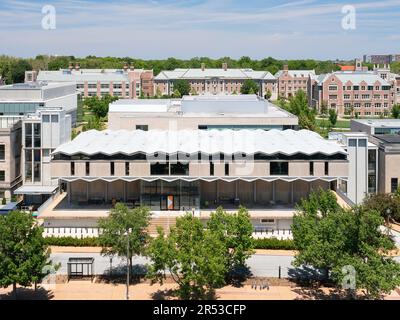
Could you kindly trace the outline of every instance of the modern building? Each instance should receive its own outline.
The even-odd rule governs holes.
[[[71,82],[75,84],[77,90],[83,97],[96,96],[100,97],[106,95],[116,96],[122,98],[135,99],[141,96],[150,97],[154,96],[153,74],[153,70],[135,69],[133,66],[129,67],[126,64],[123,69],[80,69],[78,64],[74,66],[72,65],[67,69],[62,69],[55,71],[39,71],[37,78],[38,81],[57,82]]]
[[[71,116],[72,124],[76,124],[77,96],[75,86],[73,83],[58,83],[36,82],[24,83],[0,86],[0,116],[23,116],[31,113],[35,113],[39,108],[57,107],[61,107]]]
[[[376,64],[389,64],[393,62],[397,62],[400,61],[400,54],[377,54],[373,55],[364,55],[363,60],[364,62]]]
[[[174,91],[174,83],[178,80],[184,80],[188,81],[191,87],[191,91],[197,95],[239,95],[241,91],[242,86],[246,80],[254,80],[259,86],[258,96],[265,97],[269,91],[272,100],[277,100],[277,82],[275,77],[268,71],[255,71],[251,69],[230,69],[226,63],[223,64],[221,69],[213,69],[207,68],[203,62],[200,69],[177,69],[169,71],[161,71],[154,79],[154,93],[162,95],[172,95]]]
[[[181,99],[169,99],[119,100],[110,104],[108,118],[108,129],[113,130],[125,129],[130,130],[149,130],[158,129],[167,130],[200,129],[204,130],[217,129],[261,129],[265,130],[276,129],[280,130],[289,129],[296,129],[298,125],[298,118],[266,100],[255,95],[241,95],[239,96],[185,96]]]
[[[72,141],[60,146],[52,153],[51,172],[52,179],[59,179],[61,188],[66,191],[54,197],[53,203],[42,210],[39,218],[44,220],[46,235],[70,235],[75,236],[76,232],[85,236],[97,234],[97,219],[107,216],[112,205],[119,201],[132,206],[145,205],[151,208],[153,222],[172,225],[177,217],[188,211],[204,220],[220,205],[229,211],[237,210],[240,204],[248,208],[255,230],[284,232],[288,237],[296,202],[318,188],[336,190],[338,180],[347,180],[349,164],[346,151],[335,141],[327,141],[312,131],[276,130],[186,130],[120,130],[90,131],[82,133]]]
[[[400,135],[398,132],[397,134],[375,135],[369,139],[376,144],[379,148],[379,167],[378,190],[381,193],[392,193],[397,191],[399,187],[400,173]]]
[[[16,188],[20,186],[22,182],[21,175],[21,145],[22,135],[21,116],[0,116],[0,201],[5,198],[8,202],[12,197]]]
[[[398,182],[400,178],[400,120],[394,119],[372,119],[371,120],[361,119],[351,120],[351,131],[367,132],[370,142],[377,146],[378,150],[379,173],[377,190],[381,193],[386,193],[395,192],[399,186]]]
[[[350,123],[350,130],[354,132],[364,132],[371,136],[378,135],[392,135],[400,133],[400,119],[352,119]]]
[[[281,97],[288,98],[295,95],[299,90],[303,90],[307,95],[311,80],[315,78],[316,74],[315,75],[315,70],[289,70],[287,65],[285,65],[283,70],[278,71],[275,75],[277,79],[278,83],[278,95]]]
[[[33,205],[37,208],[56,192],[59,186],[58,181],[51,178],[50,162],[51,154],[58,146],[71,140],[71,116],[67,114],[63,108],[40,108],[34,113],[23,117],[21,121],[22,125],[22,137],[21,166],[22,175],[21,179],[23,184],[13,193],[23,197],[24,205]]]

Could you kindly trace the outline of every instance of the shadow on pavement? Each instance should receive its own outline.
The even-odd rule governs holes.
[[[0,300],[16,300],[14,299],[21,300],[49,300],[54,298],[53,292],[49,290],[47,290],[41,287],[38,287],[36,291],[32,288],[17,287],[17,292],[16,299],[14,293],[11,291],[5,294],[0,294]]]

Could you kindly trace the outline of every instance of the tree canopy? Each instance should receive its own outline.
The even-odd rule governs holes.
[[[354,289],[363,290],[366,295],[371,298],[380,298],[382,294],[389,293],[400,284],[400,265],[385,254],[394,247],[393,242],[386,236],[380,232],[379,227],[385,222],[378,212],[364,207],[357,207],[346,210],[337,205],[335,197],[332,192],[319,190],[308,198],[301,201],[295,214],[292,229],[295,245],[299,250],[294,262],[294,266],[308,265],[325,271],[326,275],[339,287],[345,287],[348,275],[344,270],[350,268],[355,271]]]
[[[177,219],[176,224],[167,236],[161,228],[158,235],[149,247],[148,256],[152,261],[148,276],[154,282],[163,282],[166,277],[166,270],[170,273],[173,279],[179,286],[177,293],[183,299],[203,299],[212,297],[215,289],[234,279],[244,279],[248,274],[246,270],[246,260],[252,253],[253,244],[252,235],[253,230],[249,215],[245,208],[240,208],[236,214],[229,214],[220,207],[211,216],[205,228],[200,219],[189,213],[183,217]]]
[[[191,91],[191,87],[188,81],[186,80],[180,79],[174,82],[174,94],[176,90],[177,91],[178,91],[180,96],[189,95]]]
[[[18,211],[13,211],[6,215],[0,215],[0,286],[3,287],[13,286],[14,295],[16,296],[16,288],[17,284],[25,287],[37,283],[46,275],[43,271],[45,266],[51,264],[47,250],[47,247],[42,236],[43,229],[37,225],[31,214]]]
[[[246,80],[245,80],[240,90],[241,92],[241,94],[258,94],[259,90],[259,86],[258,85],[255,81],[248,79]]]
[[[147,246],[150,240],[147,230],[150,220],[150,210],[146,207],[141,207],[130,209],[125,205],[121,203],[117,203],[107,218],[103,218],[99,220],[98,226],[102,231],[99,237],[99,242],[102,247],[102,254],[110,256],[116,255],[127,258],[130,264],[130,268],[132,268],[132,256],[144,254]],[[128,240],[129,242],[129,252],[128,249]]]

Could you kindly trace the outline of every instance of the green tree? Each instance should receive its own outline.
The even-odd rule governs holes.
[[[42,236],[43,229],[37,225],[31,214],[26,213],[19,211],[13,211],[6,215],[0,215],[0,287],[7,287],[12,284],[15,298],[17,297],[16,288],[17,284],[25,287],[37,283],[46,275],[42,271],[46,265],[50,265],[49,256],[45,242]]]
[[[400,195],[397,194],[399,193],[391,194],[377,193],[379,194],[369,194],[364,201],[363,204],[364,207],[369,210],[373,210],[379,212],[382,217],[388,222],[390,218],[395,220],[400,221]]]
[[[179,91],[181,97],[185,95],[189,95],[191,90],[191,87],[188,81],[186,80],[178,79],[180,80],[175,81],[174,86],[174,93],[176,89],[178,91]]]
[[[315,113],[315,109],[309,107],[306,93],[302,90],[299,90],[294,97],[290,97],[288,107],[288,111],[299,117],[299,124],[301,128],[310,130],[315,131],[317,127],[316,124]]]
[[[270,99],[272,96],[272,94],[270,90],[267,90],[266,95],[265,93],[265,98],[266,100],[270,100]]]
[[[253,252],[253,237],[252,239],[253,228],[248,211],[244,207],[240,207],[237,213],[232,214],[227,212],[220,206],[216,211],[212,213],[210,219],[207,224],[207,228],[212,232],[217,235],[220,240],[225,244],[225,253],[227,270],[234,271],[239,270],[246,266],[246,260],[250,257]]]
[[[393,118],[398,119],[400,118],[400,104],[396,104],[392,106],[391,113]]]
[[[109,105],[111,103],[119,99],[118,98],[118,97],[107,95],[104,96],[100,98],[96,96],[90,97],[85,98],[84,103],[88,108],[97,118],[101,119],[106,117],[108,113]]]
[[[325,117],[328,115],[328,108],[327,103],[326,101],[322,101],[320,107],[320,114]]]
[[[130,271],[132,268],[132,258],[136,255],[143,255],[150,240],[147,230],[149,223],[151,214],[149,209],[145,207],[141,207],[130,209],[125,205],[121,203],[117,203],[107,218],[103,218],[99,220],[98,226],[102,231],[99,237],[99,242],[102,247],[101,253],[106,256],[112,256],[116,255],[127,258],[129,261]],[[129,242],[129,253],[128,250],[128,240]]]
[[[226,266],[226,249],[224,243],[214,233],[209,230],[205,230],[200,220],[190,214],[176,219],[176,226],[172,228],[169,234],[165,235],[161,228],[159,229],[157,238],[153,240],[148,251],[148,255],[152,261],[149,270],[148,277],[154,282],[158,282],[163,283],[166,277],[166,270],[168,270],[174,281],[178,284],[179,288],[177,292],[181,299],[206,299],[212,297],[215,289],[224,285],[227,271]]]
[[[246,80],[245,80],[240,90],[241,94],[258,94],[259,90],[259,86],[258,85],[255,81],[248,79]]]
[[[379,231],[379,227],[385,222],[378,212],[361,207],[357,207],[350,210],[346,210],[337,205],[335,197],[331,191],[320,191],[312,193],[309,198],[301,201],[295,214],[292,228],[295,246],[299,249],[294,262],[294,266],[307,265],[319,269],[324,270],[326,274],[339,288],[343,283],[347,274],[342,271],[344,267],[351,266],[356,272],[355,289],[363,290],[368,297],[379,298],[381,294],[388,293],[400,284],[400,265],[385,254],[393,247],[393,242]]]
[[[336,112],[333,108],[329,109],[329,120],[332,127],[336,127],[335,126],[337,122],[337,117],[338,117]]]

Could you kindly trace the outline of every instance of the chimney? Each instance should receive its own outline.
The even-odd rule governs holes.
[[[127,71],[129,67],[127,63],[125,63],[123,67],[124,71]]]
[[[227,71],[228,67],[228,64],[227,63],[223,63],[222,66],[222,68],[225,70],[223,71]]]
[[[128,68],[132,71],[135,70],[135,66],[133,65],[132,65]]]
[[[75,66],[75,70],[78,71],[80,70],[80,67],[79,63],[76,63]]]
[[[74,68],[73,64],[71,61],[69,64],[69,70],[75,69]]]
[[[201,63],[201,70],[204,71],[205,71],[205,63]]]
[[[283,66],[283,70],[286,71],[290,70],[288,69],[288,65],[287,64]]]

